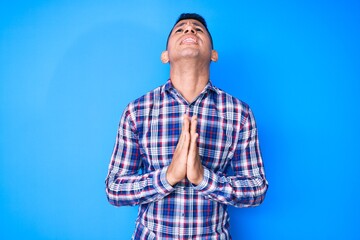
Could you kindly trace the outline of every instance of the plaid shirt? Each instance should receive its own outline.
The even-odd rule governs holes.
[[[115,206],[140,205],[133,239],[231,239],[229,231],[229,216],[227,210],[227,205],[238,207],[258,206],[264,199],[268,184],[266,180],[260,151],[256,126],[254,117],[248,105],[217,88],[209,82],[196,100],[189,104],[173,86],[170,80],[166,83],[129,104],[122,115],[106,181],[106,191],[109,202]],[[185,112],[190,116],[197,115],[198,119],[197,131],[199,135],[198,143],[199,153],[204,169],[204,179],[199,185],[195,186],[185,179],[173,186],[169,185],[166,179],[166,171],[172,159],[182,128],[182,117]]]

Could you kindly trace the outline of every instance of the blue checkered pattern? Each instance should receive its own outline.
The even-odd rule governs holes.
[[[268,186],[265,176],[254,116],[248,105],[209,83],[195,101],[189,104],[173,86],[169,80],[166,84],[157,88],[129,104],[122,115],[106,181],[106,191],[109,202],[116,206],[129,206],[140,205],[133,239],[231,239],[229,232],[229,218],[227,210],[227,205],[238,207],[258,206],[263,201]],[[198,119],[197,131],[199,135],[198,143],[199,153],[204,169],[204,179],[199,185],[195,186],[185,179],[172,187],[166,180],[166,171],[172,159],[182,128],[182,117],[185,112],[190,116],[197,115]]]

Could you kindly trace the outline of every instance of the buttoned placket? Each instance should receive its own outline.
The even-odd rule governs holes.
[[[189,103],[175,88],[171,89],[171,95],[172,93],[174,99],[178,101],[180,104],[180,109],[182,113],[189,115],[187,116],[192,117],[193,115],[197,115],[199,111],[199,106],[203,99],[207,96],[208,92],[208,89],[204,90],[193,102]],[[184,239],[184,237],[189,233],[184,231],[186,231],[185,226],[186,219],[184,218],[186,217],[185,210],[185,199],[182,195],[179,199],[179,205],[175,211],[179,212],[178,213],[176,217],[178,221],[176,222],[178,223],[175,229],[176,239]],[[177,193],[183,195],[184,195],[186,190],[185,188],[185,184],[186,183],[182,182],[177,186],[179,192]],[[193,238],[188,238],[191,239]]]

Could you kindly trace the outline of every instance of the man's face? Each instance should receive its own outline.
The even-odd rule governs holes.
[[[178,22],[174,27],[170,35],[167,48],[170,63],[171,62],[180,58],[189,57],[197,57],[206,60],[210,62],[211,58],[212,50],[211,40],[209,35],[206,29],[203,24],[196,20],[191,19],[187,19]]]

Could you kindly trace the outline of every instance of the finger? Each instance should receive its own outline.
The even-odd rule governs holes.
[[[181,150],[183,147],[184,143],[186,139],[186,136],[182,133],[180,136],[178,143],[176,147],[176,151],[181,151]]]
[[[187,115],[185,114],[184,113],[183,126],[182,131],[180,137],[183,145],[186,141],[189,141],[190,140],[190,136],[187,136],[187,139],[185,136],[189,134],[189,128],[190,123]]]
[[[191,153],[192,157],[195,157],[197,153],[197,139],[199,135],[197,134],[199,133],[194,133],[191,137],[191,142],[189,152],[190,155]]]
[[[185,132],[185,133],[181,135],[183,135],[182,140],[183,138],[182,142],[179,142],[176,148],[174,155],[178,156],[180,160],[181,159],[187,160],[185,159],[187,158],[190,145],[190,134]]]
[[[187,156],[190,145],[190,135],[187,131],[184,135],[184,140],[181,150],[182,148],[182,150],[185,155],[186,156]]]
[[[189,132],[190,124],[189,118],[187,114],[184,114],[183,119],[183,125],[182,132]]]
[[[191,127],[190,132],[192,137],[196,132],[197,126],[197,116],[193,115],[195,116],[192,116],[191,121]]]
[[[189,128],[187,125],[189,124],[188,121],[188,117],[185,113],[183,116],[183,120],[182,127],[180,135],[177,146],[176,147],[175,151],[179,149],[180,148],[182,148],[185,140],[185,136],[184,138],[186,132],[188,132],[188,130],[185,130]]]

